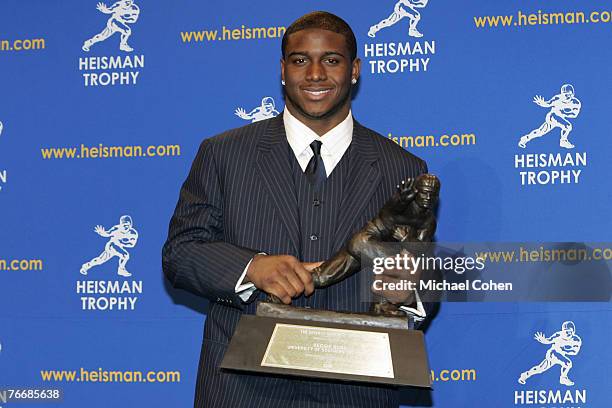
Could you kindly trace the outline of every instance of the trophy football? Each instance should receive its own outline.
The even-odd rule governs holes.
[[[340,312],[297,307],[282,304],[275,296],[268,296],[268,301],[258,303],[256,316],[243,314],[221,364],[221,368],[244,371],[340,380],[431,388],[430,371],[422,332],[413,329],[413,319],[401,307],[382,298],[372,304],[368,313]],[[439,199],[440,180],[432,174],[423,174],[414,179],[403,180],[394,194],[383,206],[377,215],[355,234],[341,250],[313,270],[314,288],[325,288],[363,270],[362,260],[388,257],[393,243],[430,243],[436,231],[435,208]]]

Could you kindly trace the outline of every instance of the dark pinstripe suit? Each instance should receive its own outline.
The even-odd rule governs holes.
[[[178,204],[170,224],[169,236],[163,250],[163,268],[166,276],[174,286],[211,300],[201,353],[195,400],[195,407],[304,407],[335,406],[389,407],[398,405],[396,390],[383,387],[319,382],[221,372],[218,367],[241,313],[255,313],[255,298],[264,296],[256,292],[246,305],[236,294],[235,286],[248,261],[258,252],[273,254],[290,254],[300,258],[301,243],[308,233],[300,231],[295,186],[291,173],[291,160],[282,118],[280,114],[275,118],[251,124],[203,141],[187,179],[182,187]],[[320,227],[334,238],[325,251],[329,256],[343,245],[349,237],[373,217],[401,180],[426,172],[426,164],[391,141],[355,122],[346,179],[335,202],[341,203],[331,219],[321,221]],[[355,275],[327,289],[316,291],[312,297],[295,299],[294,304],[334,310],[366,311],[367,305],[359,301],[359,278]],[[321,259],[301,259],[305,261],[316,261]]]

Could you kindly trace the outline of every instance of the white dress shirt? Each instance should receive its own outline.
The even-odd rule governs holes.
[[[353,130],[353,119],[351,110],[343,121],[322,136],[318,135],[295,117],[285,108],[283,115],[284,124],[288,142],[298,161],[303,172],[314,154],[310,146],[313,141],[318,140],[322,143],[321,150],[321,156],[325,166],[327,178],[331,174],[341,159],[348,148],[352,140]]]
[[[285,108],[283,114],[284,127],[288,142],[303,172],[314,154],[310,146],[313,141],[319,140],[322,144],[320,153],[326,170],[327,177],[329,177],[341,159],[351,143],[353,134],[353,119],[351,110],[343,121],[323,135],[320,136],[296,118]],[[235,290],[243,301],[247,301],[252,294],[256,289],[253,283],[243,283],[248,268],[252,260],[246,266],[236,285]]]

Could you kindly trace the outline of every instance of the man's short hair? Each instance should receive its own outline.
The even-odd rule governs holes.
[[[351,61],[355,60],[357,55],[357,48],[355,35],[348,23],[339,17],[331,13],[324,11],[314,11],[299,18],[290,25],[285,32],[282,39],[282,56],[285,57],[285,51],[289,35],[305,29],[321,29],[331,31],[343,35],[345,38],[346,44],[349,51]]]

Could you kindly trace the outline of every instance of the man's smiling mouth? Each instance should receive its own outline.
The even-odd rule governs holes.
[[[309,95],[314,96],[321,96],[326,95],[332,91],[332,89],[330,88],[327,88],[323,89],[303,89],[304,92]]]

